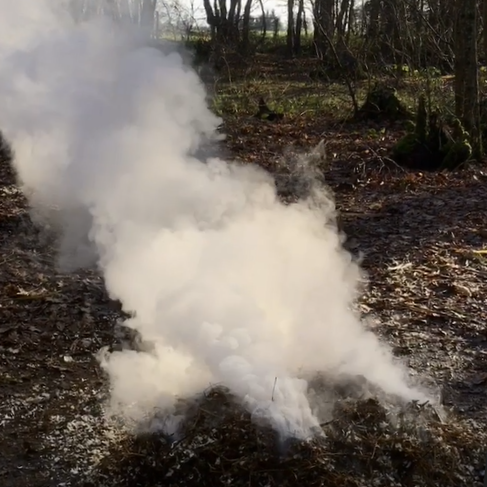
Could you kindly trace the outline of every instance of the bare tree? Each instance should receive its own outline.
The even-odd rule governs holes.
[[[226,0],[214,0],[213,5],[210,0],[203,0],[208,25],[209,25],[212,31],[212,38],[220,44],[225,44],[230,43],[235,44],[239,38],[239,26],[241,6],[241,0],[229,0],[229,4],[228,6]]]

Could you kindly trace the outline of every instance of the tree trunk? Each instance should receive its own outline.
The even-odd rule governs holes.
[[[288,55],[292,57],[294,50],[294,11],[293,13],[294,5],[294,0],[287,0],[287,35],[286,42]]]
[[[252,0],[247,0],[244,9],[243,17],[242,34],[242,54],[247,54],[249,50],[250,44],[249,33],[250,35],[250,17],[252,2]]]
[[[341,0],[340,7],[337,17],[336,22],[336,27],[337,33],[339,38],[344,38],[345,34],[347,16],[349,11],[349,6],[350,0]]]
[[[294,54],[298,56],[301,52],[301,37],[303,22],[304,4],[304,0],[299,0],[297,16],[296,17],[296,24],[294,42]]]
[[[367,31],[367,37],[372,41],[376,41],[380,30],[380,23],[379,23],[381,7],[381,0],[369,0],[369,5],[370,13],[368,26]]]
[[[351,0],[349,6],[348,20],[347,24],[346,39],[347,44],[349,44],[351,35],[352,33],[355,22],[355,0]]]
[[[313,5],[314,25],[314,40],[317,53],[320,58],[324,57],[329,46],[328,40],[333,40],[334,28],[334,0],[315,0]]]
[[[151,35],[153,33],[155,25],[156,0],[143,0],[141,14],[141,25],[145,28],[151,31]]]
[[[399,11],[397,3],[397,0],[389,0],[383,3],[382,17],[384,24],[382,33],[384,37],[381,40],[381,50],[384,60],[389,63],[392,62],[399,65],[399,61],[397,58],[397,50],[399,42]]]
[[[487,0],[482,0],[482,4],[483,36],[483,60],[486,65],[487,63]]]
[[[472,147],[472,155],[479,161],[482,157],[483,150],[482,146],[480,120],[479,85],[477,42],[478,21],[476,0],[457,0],[455,32],[455,113],[469,134]]]
[[[212,40],[216,42],[221,47],[227,44],[232,44],[235,46],[239,40],[239,32],[238,28],[239,18],[237,14],[239,7],[239,0],[231,0],[229,9],[227,9],[226,0],[214,0],[213,5],[211,4],[210,0],[203,0],[203,3],[206,15],[207,22],[210,27],[212,34]]]

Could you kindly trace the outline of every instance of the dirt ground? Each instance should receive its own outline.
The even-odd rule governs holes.
[[[441,389],[444,404],[454,410],[460,420],[468,420],[472,431],[487,431],[487,310],[484,299],[487,293],[487,170],[481,166],[454,174],[426,174],[405,172],[389,162],[386,156],[392,140],[398,136],[398,127],[389,127],[383,138],[366,138],[372,127],[335,124],[315,118],[299,122],[290,120],[274,123],[247,118],[229,117],[225,122],[227,152],[242,161],[262,165],[273,171],[278,170],[280,154],[291,147],[300,150],[311,147],[323,137],[327,142],[328,166],[325,177],[335,193],[349,249],[361,258],[370,282],[360,305],[370,324],[394,348],[394,353],[409,364],[412,374],[428,375]],[[117,431],[104,423],[102,407],[108,386],[96,362],[96,353],[102,346],[112,346],[117,340],[115,329],[121,312],[105,293],[101,279],[92,270],[65,274],[56,269],[53,242],[31,223],[24,198],[18,190],[8,163],[0,167],[0,482],[3,487],[31,487],[83,485],[83,474],[107,453],[109,445],[117,441]]]

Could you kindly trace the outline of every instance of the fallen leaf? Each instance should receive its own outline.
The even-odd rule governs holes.
[[[472,292],[469,288],[465,286],[460,284],[455,283],[454,282],[453,287],[456,293],[467,297],[472,297]]]

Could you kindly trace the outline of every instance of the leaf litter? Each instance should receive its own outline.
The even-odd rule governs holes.
[[[22,195],[16,189],[8,165],[1,166],[0,205],[1,284],[0,307],[0,377],[2,400],[0,407],[0,480],[4,486],[91,485],[221,485],[434,486],[481,485],[485,469],[487,405],[486,259],[487,177],[480,167],[453,174],[407,173],[387,163],[381,141],[364,142],[353,127],[337,127],[315,119],[302,121],[299,131],[309,136],[293,145],[298,152],[305,145],[316,145],[326,131],[327,154],[336,154],[327,161],[325,180],[335,193],[342,226],[349,246],[367,272],[368,285],[358,304],[368,323],[410,367],[412,374],[425,372],[440,389],[444,407],[440,410],[428,404],[399,404],[356,380],[340,385],[322,377],[317,383],[328,397],[328,418],[322,425],[324,435],[305,442],[283,442],[265,425],[255,423],[226,390],[218,386],[180,404],[185,416],[180,437],[172,438],[156,429],[136,434],[105,418],[103,408],[108,386],[93,355],[103,346],[126,346],[116,332],[122,311],[106,295],[101,279],[91,270],[64,274],[55,269],[53,242],[30,222]],[[242,133],[228,121],[230,152],[237,143],[242,161],[259,164],[274,172],[283,159],[279,155],[291,142],[282,126],[250,121]],[[163,420],[157,414],[147,423]],[[274,147],[266,145],[272,137]]]

